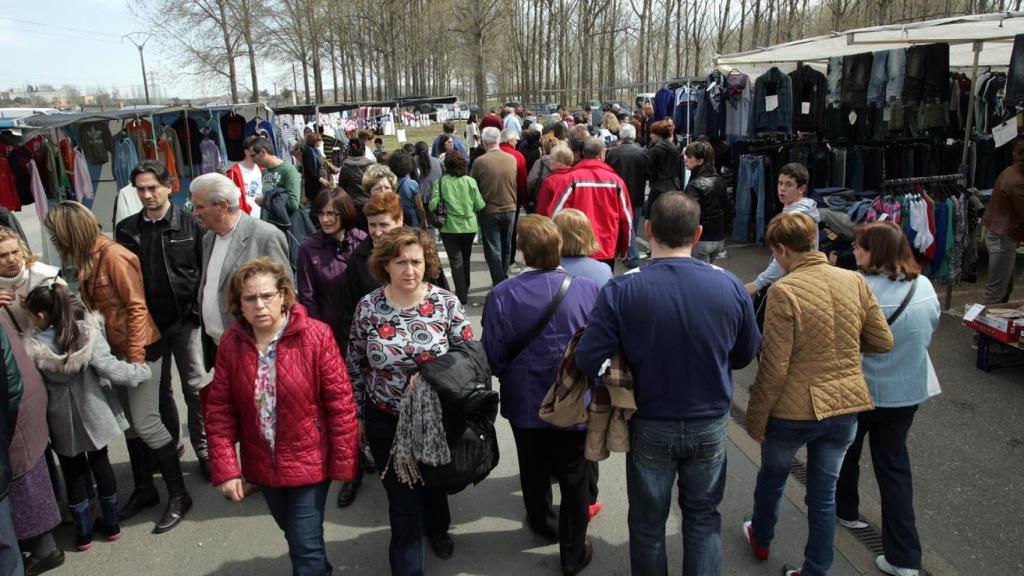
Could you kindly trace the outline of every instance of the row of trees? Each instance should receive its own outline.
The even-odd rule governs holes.
[[[316,102],[380,99],[405,95],[457,94],[484,107],[488,94],[531,101],[564,102],[613,97],[619,87],[632,93],[668,79],[706,74],[713,56],[855,27],[916,21],[947,16],[1021,9],[1022,0],[706,0],[130,0],[133,12],[186,72],[228,89],[232,101],[257,101],[269,74],[276,95],[286,85]]]

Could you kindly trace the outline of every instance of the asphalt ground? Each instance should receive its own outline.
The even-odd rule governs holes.
[[[1024,573],[1024,524],[1024,424],[1019,413],[1024,401],[1024,367],[1004,367],[987,374],[975,368],[970,331],[960,325],[957,315],[944,314],[930,351],[944,393],[921,406],[908,441],[913,464],[917,524],[925,550],[924,567],[931,574],[963,574],[1018,575]],[[66,564],[57,573],[75,575],[144,573],[150,576],[189,574],[245,575],[289,573],[286,541],[258,494],[240,503],[229,503],[200,477],[193,453],[187,449],[184,466],[195,505],[182,525],[163,536],[149,533],[163,506],[145,512],[123,524],[124,537],[116,543],[97,542],[89,553],[68,552]],[[428,574],[526,575],[558,573],[558,547],[540,542],[525,529],[513,439],[506,421],[499,417],[497,424],[502,460],[487,480],[451,498],[455,555],[445,562],[428,555]],[[802,486],[791,478],[781,508],[778,533],[769,562],[756,562],[742,537],[739,524],[750,509],[760,449],[734,422],[729,430],[727,491],[721,507],[724,573],[738,575],[779,574],[783,562],[800,563],[807,530]],[[330,559],[339,574],[387,574],[388,526],[385,495],[378,479],[368,475],[354,505],[346,509],[334,508],[335,486],[329,494],[324,531]],[[629,574],[629,564],[624,455],[616,454],[601,464],[600,498],[605,508],[592,522],[589,532],[595,544],[594,562],[583,574]],[[836,561],[830,574],[878,574],[872,552],[841,527],[836,538]],[[747,282],[768,262],[768,252],[761,246],[729,246],[729,257],[717,263]],[[868,454],[862,460],[862,516],[875,526],[880,526],[881,512]],[[681,570],[681,517],[675,504],[666,526],[670,572]],[[123,441],[117,439],[109,449],[124,498],[131,489],[131,474]],[[490,285],[480,246],[475,247],[471,301],[483,302]],[[756,373],[756,364],[735,373],[735,406],[745,410],[748,390]],[[953,311],[980,298],[983,285],[965,284],[953,290]],[[24,211],[19,215],[36,251],[41,235],[34,214]],[[71,526],[57,529],[58,541],[65,550],[74,550]],[[479,332],[482,308],[468,308],[469,316]],[[1024,300],[1024,290],[1018,289],[1013,299]],[[180,412],[186,413],[178,393]]]

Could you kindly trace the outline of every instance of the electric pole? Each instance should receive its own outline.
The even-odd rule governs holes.
[[[139,54],[142,72],[143,82],[146,104],[150,104],[150,98],[146,74],[145,64],[143,52],[144,46],[153,35],[149,33],[141,32],[135,32],[123,35],[122,38],[126,38],[137,47]],[[142,38],[141,43],[134,38],[136,36]]]

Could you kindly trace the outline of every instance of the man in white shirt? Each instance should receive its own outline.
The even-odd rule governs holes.
[[[241,211],[239,206],[240,190],[231,180],[221,174],[211,173],[195,178],[190,185],[193,205],[193,213],[207,230],[203,238],[202,276],[200,280],[199,300],[204,336],[204,349],[208,369],[214,364],[215,347],[224,332],[235,318],[225,314],[228,283],[235,269],[252,259],[263,256],[278,260],[290,271],[288,244],[284,234],[273,225],[254,218]]]

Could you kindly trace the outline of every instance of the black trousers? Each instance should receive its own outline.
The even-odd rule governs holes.
[[[906,439],[918,406],[897,408],[880,408],[859,414],[857,434],[845,457],[836,488],[837,517],[854,521],[859,515],[859,464],[865,435],[869,435],[872,462],[881,497],[883,549],[887,560],[896,567],[917,569],[921,568],[921,548],[915,522],[911,465],[906,444]]]
[[[475,233],[442,233],[440,235],[451,266],[455,292],[460,302],[464,305],[468,303],[468,292],[470,285],[470,265]]]
[[[72,457],[58,455],[66,486],[69,505],[74,505],[86,500],[89,492],[90,472],[95,479],[100,497],[109,497],[117,494],[116,478],[109,461],[106,446],[96,451],[83,453]]]
[[[554,515],[551,509],[552,503],[551,481],[553,477],[558,480],[561,496],[558,524],[560,555],[562,566],[575,566],[583,561],[592,490],[591,483],[594,467],[584,457],[586,432],[543,428],[530,429],[513,427],[519,465],[521,486],[529,523],[533,526],[544,526]]]

